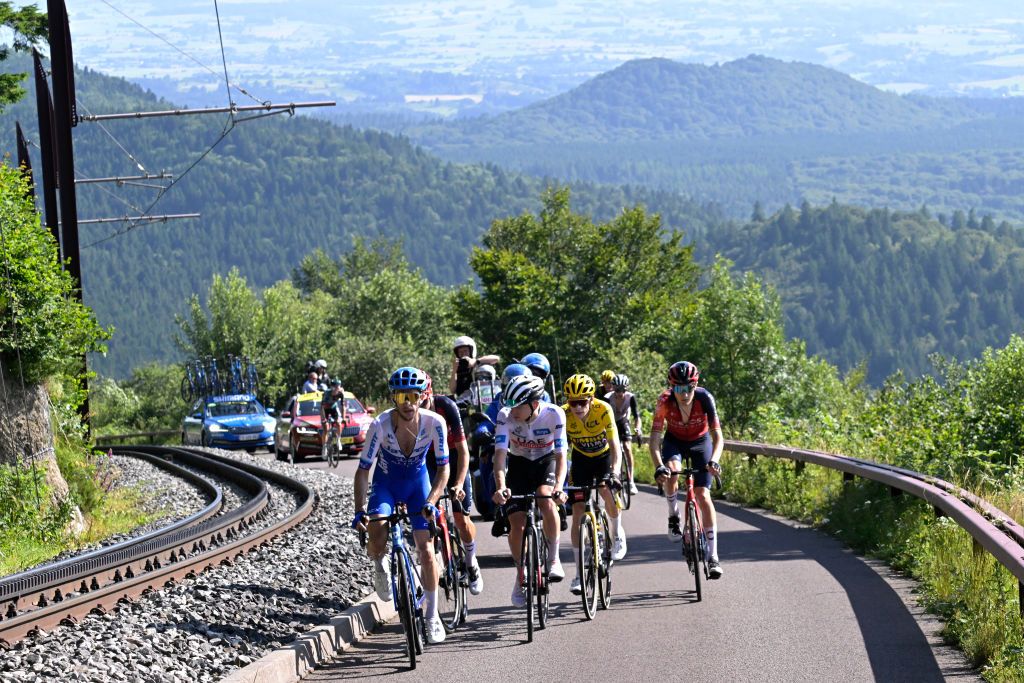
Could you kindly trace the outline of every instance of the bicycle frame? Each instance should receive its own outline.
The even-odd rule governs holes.
[[[693,468],[685,468],[677,472],[673,472],[669,475],[674,477],[681,476],[686,477],[686,493],[682,549],[682,554],[695,578],[697,601],[702,599],[702,572],[705,580],[710,578],[708,563],[707,542],[700,507],[697,503],[695,495],[693,475],[701,471]],[[691,531],[691,524],[695,524],[696,528]],[[697,547],[693,547],[695,539]]]

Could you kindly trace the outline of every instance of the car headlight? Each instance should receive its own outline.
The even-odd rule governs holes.
[[[317,431],[311,428],[299,427],[296,431],[302,435],[309,435],[317,433]]]
[[[270,419],[264,421],[263,426],[266,431],[273,431],[276,426],[276,420]]]
[[[211,423],[208,428],[208,432],[217,433],[228,431],[224,426],[218,423]]]

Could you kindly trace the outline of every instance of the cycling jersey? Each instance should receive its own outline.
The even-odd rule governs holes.
[[[605,394],[605,400],[611,407],[614,412],[614,418],[617,423],[631,417],[634,423],[639,415],[637,403],[635,395],[631,392],[625,391],[618,400],[620,395],[613,391]]]
[[[652,426],[652,433],[660,433],[665,431],[667,426],[668,434],[684,442],[695,441],[713,429],[720,428],[714,397],[704,388],[698,386],[695,390],[688,419],[684,422],[678,405],[671,391],[667,390],[660,395],[656,406]]]
[[[466,440],[458,407],[453,400],[445,396],[435,395],[433,400],[435,411],[443,417],[447,426],[447,439],[450,446]],[[457,464],[452,462],[447,485],[448,489],[457,484],[461,485],[466,493],[466,499],[460,503],[459,501],[453,501],[453,506],[456,511],[467,514],[471,511],[472,491],[472,475],[468,470],[463,482],[457,482]],[[436,474],[437,463],[434,449],[432,445],[427,454],[427,467],[431,480]]]
[[[366,435],[366,444],[360,458],[359,469],[368,470],[377,459],[374,481],[375,487],[382,474],[386,477],[392,475],[403,478],[419,475],[426,477],[426,455],[431,448],[435,449],[437,466],[448,465],[449,457],[446,434],[447,426],[443,418],[435,412],[423,409],[419,410],[419,430],[411,453],[407,456],[401,451],[395,431],[395,421],[399,419],[393,408],[384,412],[371,423]]]
[[[498,415],[495,434],[495,449],[507,449],[509,454],[536,461],[553,452],[566,453],[565,424],[566,420],[564,411],[558,406],[543,401],[538,404],[532,420],[528,422],[516,421],[510,416],[511,408],[502,408]]]
[[[596,398],[592,400],[589,412],[583,420],[579,419],[567,404],[562,406],[566,417],[566,434],[574,453],[589,457],[595,457],[605,454],[610,448],[610,436],[614,433],[615,427],[612,420],[612,409],[610,405]]]
[[[346,398],[343,389],[337,396],[333,395],[332,390],[328,388],[323,394],[321,401],[322,409],[324,414],[330,416],[332,412],[336,410],[339,416],[344,412]]]

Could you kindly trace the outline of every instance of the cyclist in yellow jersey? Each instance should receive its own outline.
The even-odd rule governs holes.
[[[609,404],[595,397],[596,385],[588,375],[576,374],[567,379],[563,389],[568,403],[563,407],[566,415],[566,437],[569,442],[571,459],[570,480],[573,485],[585,485],[610,475],[614,478],[619,466],[621,450],[612,410]],[[621,560],[626,554],[626,540],[618,509],[611,490],[607,486],[602,488],[601,492],[610,521],[612,534],[615,539],[612,551],[612,560]],[[577,492],[573,504],[572,545],[577,567],[580,542],[579,535],[579,522],[585,506]],[[580,583],[578,575],[569,586],[574,594],[580,594]]]

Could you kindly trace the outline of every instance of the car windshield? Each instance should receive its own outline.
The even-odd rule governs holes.
[[[215,417],[251,414],[258,414],[261,412],[257,403],[253,401],[227,401],[223,402],[209,403],[207,406],[210,416]]]
[[[298,403],[298,408],[295,414],[300,417],[317,416],[320,414],[321,401],[317,400],[315,401],[302,401]]]
[[[346,411],[350,413],[361,413],[366,411],[359,401],[353,398],[346,398]]]

